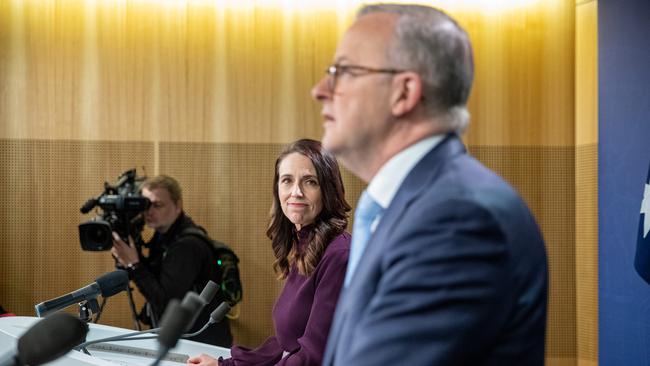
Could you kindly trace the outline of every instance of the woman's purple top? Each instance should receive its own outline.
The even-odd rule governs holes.
[[[275,329],[275,336],[270,337],[260,346],[253,350],[237,346],[231,348],[231,358],[222,361],[221,365],[231,366],[256,365],[320,365],[322,360],[337,301],[345,276],[351,239],[350,234],[345,232],[335,238],[327,247],[313,273],[307,277],[300,274],[294,264],[291,268],[283,289],[273,309],[273,318]],[[299,231],[299,250],[306,247],[310,226]]]

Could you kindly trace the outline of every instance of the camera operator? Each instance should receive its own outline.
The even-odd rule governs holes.
[[[215,253],[206,241],[195,235],[188,235],[183,232],[189,228],[198,228],[204,232],[203,228],[195,224],[191,218],[184,213],[182,205],[182,189],[174,178],[162,175],[144,181],[142,188],[142,195],[150,200],[151,204],[144,214],[145,224],[156,231],[154,235],[144,246],[149,248],[148,256],[144,256],[129,236],[129,244],[125,243],[116,232],[113,232],[113,245],[111,252],[118,262],[118,265],[127,269],[131,278],[147,301],[139,316],[140,320],[149,325],[156,326],[170,300],[175,298],[180,299],[190,290],[200,292],[209,280],[214,279],[215,263]],[[232,340],[228,319],[224,318],[220,323],[214,324],[193,340],[230,348]],[[226,299],[220,290],[214,301],[204,309],[190,332],[196,331],[208,321],[210,312],[220,303]]]

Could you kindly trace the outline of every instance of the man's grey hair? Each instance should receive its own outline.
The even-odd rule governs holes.
[[[393,68],[416,71],[423,81],[423,106],[430,117],[435,117],[442,122],[444,131],[462,133],[469,123],[469,114],[466,105],[470,93],[473,77],[473,58],[471,46],[467,33],[456,21],[443,12],[431,7],[418,5],[384,4],[365,5],[357,12],[357,18],[372,13],[389,13],[398,15],[393,38],[387,48],[387,60]]]

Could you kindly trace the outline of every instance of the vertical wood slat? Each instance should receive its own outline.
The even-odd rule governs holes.
[[[576,136],[576,187],[576,216],[575,220],[576,234],[576,296],[577,354],[578,365],[590,366],[598,364],[598,351],[599,339],[598,314],[599,310],[598,297],[598,129],[598,1],[593,0],[576,3],[576,103],[575,114]]]

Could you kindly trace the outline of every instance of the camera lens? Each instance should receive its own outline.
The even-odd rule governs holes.
[[[99,219],[86,222],[79,225],[79,235],[82,249],[88,251],[100,251],[109,250],[112,246],[112,231],[109,223],[100,219]]]

